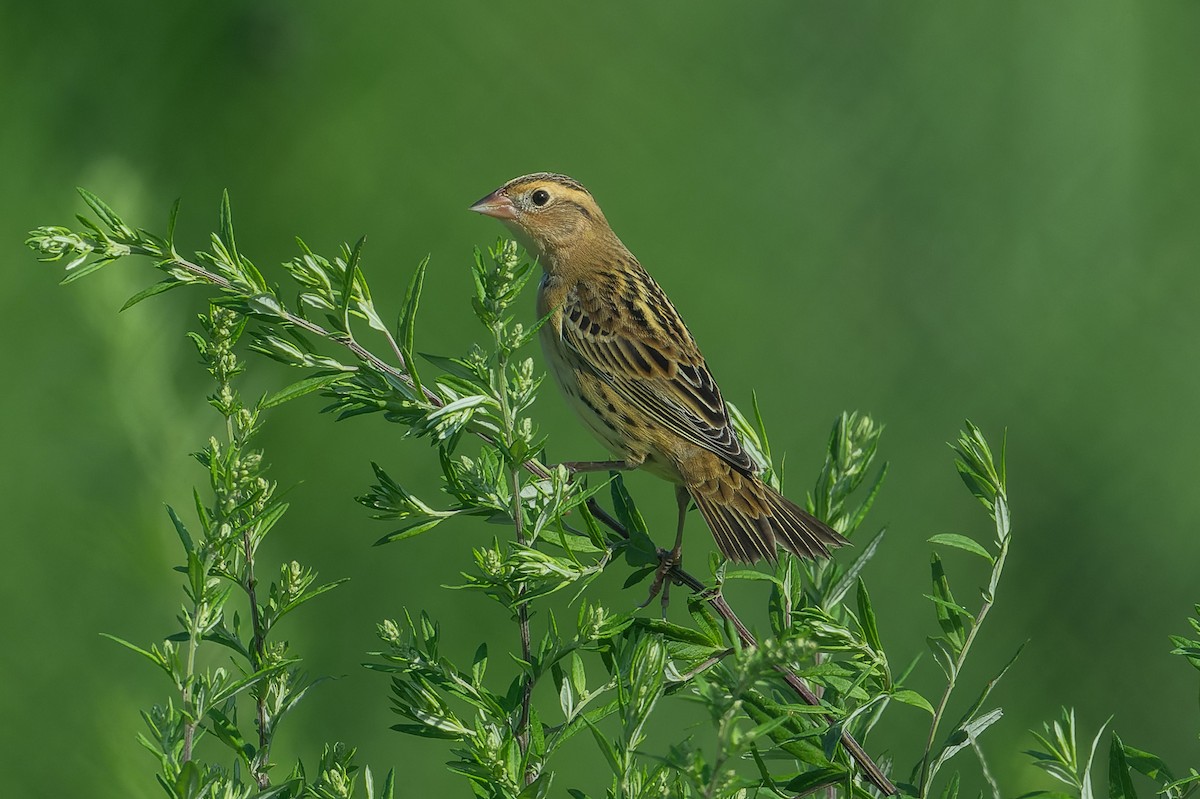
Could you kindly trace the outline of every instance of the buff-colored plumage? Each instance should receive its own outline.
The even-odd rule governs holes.
[[[748,562],[774,558],[778,545],[806,559],[829,555],[829,549],[847,543],[842,536],[762,482],[733,431],[723,398],[692,336],[664,292],[615,235],[589,192],[579,182],[562,175],[540,173],[516,178],[472,206],[473,210],[501,219],[538,258],[545,272],[538,294],[538,314],[552,314],[540,337],[551,369],[569,401],[589,428],[622,461],[601,466],[642,467],[680,486],[680,536],[688,497],[699,507],[725,557]]]

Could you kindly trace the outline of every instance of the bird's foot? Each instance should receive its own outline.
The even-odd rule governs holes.
[[[662,595],[660,600],[663,618],[666,618],[669,605],[669,597],[671,585],[675,582],[670,576],[670,571],[681,563],[681,550],[678,548],[671,550],[660,549],[657,552],[659,563],[647,597],[638,607],[640,609],[645,608],[657,596]]]
[[[609,460],[607,461],[572,461],[562,462],[558,464],[567,470],[568,474],[573,478],[579,474],[600,471],[623,471],[636,468],[639,464],[626,460]]]

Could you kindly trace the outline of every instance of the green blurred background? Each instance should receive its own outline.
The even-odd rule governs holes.
[[[920,651],[935,626],[928,600],[928,535],[954,530],[988,538],[984,515],[956,478],[946,444],[968,415],[997,442],[1007,426],[1015,544],[997,606],[964,679],[964,702],[1025,638],[1030,646],[995,696],[1007,711],[986,745],[1006,796],[1048,785],[1027,766],[1028,729],[1072,705],[1089,734],[1110,715],[1127,743],[1196,765],[1196,672],[1166,653],[1200,595],[1195,410],[1200,394],[1194,351],[1200,220],[1200,4],[1179,2],[814,4],[385,2],[23,3],[0,3],[0,148],[6,156],[0,196],[8,389],[1,393],[7,454],[2,463],[5,640],[0,656],[0,748],[9,796],[157,796],[151,757],[135,744],[139,711],[166,696],[162,676],[97,633],[148,643],[169,632],[182,593],[170,568],[180,555],[161,503],[185,506],[204,472],[186,456],[218,429],[201,369],[183,336],[204,296],[180,291],[118,315],[123,298],[157,278],[146,264],[124,264],[63,289],[58,266],[39,266],[20,243],[31,226],[67,222],[81,207],[72,187],[87,186],[140,226],[161,232],[170,202],[184,197],[179,240],[204,247],[222,188],[231,190],[243,251],[266,269],[293,255],[297,233],[320,253],[367,233],[366,269],[381,303],[393,313],[413,265],[432,253],[418,346],[452,354],[476,338],[468,305],[470,250],[501,232],[465,206],[512,176],[545,169],[567,172],[589,185],[622,237],[678,303],[732,402],[745,404],[757,389],[778,451],[787,451],[792,495],[813,481],[831,421],[844,409],[867,410],[887,425],[881,450],[893,469],[872,520],[890,532],[868,574],[886,644],[898,666]],[[273,413],[263,443],[294,508],[267,546],[267,563],[294,558],[350,583],[297,615],[285,631],[313,673],[341,677],[317,690],[288,725],[277,759],[315,758],[321,740],[347,740],[375,770],[401,767],[408,796],[467,796],[466,784],[444,772],[445,745],[390,733],[385,681],[361,668],[377,620],[426,607],[444,623],[451,651],[469,653],[482,632],[504,646],[512,631],[485,599],[442,590],[494,531],[467,523],[381,550],[369,546],[385,529],[350,500],[370,483],[370,459],[433,499],[432,452],[371,417],[334,425],[312,396]],[[583,459],[601,452],[550,391],[538,409],[556,452]],[[868,749],[893,751],[906,772],[924,738],[925,716],[900,707]],[[599,792],[605,766],[584,746],[555,785]],[[653,522],[668,531],[674,503],[664,484],[639,476],[632,483]],[[949,555],[952,582],[972,606],[983,575],[968,555]],[[247,391],[262,391],[291,376],[257,360]],[[914,686],[932,695],[941,677],[926,657]],[[693,564],[710,541],[692,529]]]

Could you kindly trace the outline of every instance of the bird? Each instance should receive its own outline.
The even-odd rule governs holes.
[[[468,208],[503,222],[544,270],[537,294],[537,314],[548,319],[538,332],[548,366],[574,411],[616,459],[564,463],[571,473],[641,468],[674,484],[679,514],[674,548],[661,552],[657,586],[673,565],[680,564],[685,517],[692,502],[700,510],[724,558],[740,562],[776,561],[778,547],[806,560],[828,557],[831,550],[849,543],[840,533],[766,484],[732,427],[728,408],[691,332],[663,290],[616,235],[591,193],[579,181],[559,173],[541,172],[513,178]]]

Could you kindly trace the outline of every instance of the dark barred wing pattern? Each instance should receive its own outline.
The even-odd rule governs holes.
[[[562,312],[562,339],[578,357],[580,364],[604,381],[619,397],[678,436],[716,454],[741,472],[752,473],[755,467],[735,436],[723,398],[693,339],[675,309],[656,282],[635,263],[621,271],[610,271],[592,283],[581,283],[568,293]]]

